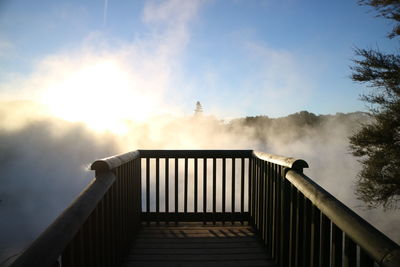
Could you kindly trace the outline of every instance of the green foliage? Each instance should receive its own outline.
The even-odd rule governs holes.
[[[395,24],[392,30],[388,35],[389,39],[397,36],[400,35],[400,1],[398,0],[359,0],[360,5],[366,5],[371,6],[376,9],[376,11],[380,14],[378,15],[394,21]]]
[[[357,193],[360,199],[364,201],[371,207],[380,206],[387,208],[397,208],[400,198],[400,55],[394,54],[387,54],[374,50],[356,49],[356,59],[352,68],[352,79],[357,82],[363,83],[374,89],[368,94],[362,95],[361,99],[370,105],[370,113],[373,122],[363,126],[360,131],[350,137],[350,147],[354,155],[360,158],[363,168],[359,174],[357,188]],[[400,1],[366,0],[361,3],[375,7],[382,16],[400,22]],[[397,23],[389,37],[393,37],[400,34],[400,27]]]

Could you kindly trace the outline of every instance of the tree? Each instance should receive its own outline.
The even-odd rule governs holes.
[[[363,83],[374,89],[369,93],[361,96],[361,100],[370,104],[370,114],[372,118],[372,122],[363,126],[359,131],[350,137],[350,147],[354,155],[360,158],[363,169],[359,172],[356,192],[359,198],[367,203],[369,207],[383,206],[385,208],[397,208],[400,197],[400,54],[385,54],[377,50],[356,49],[356,58],[351,68],[352,72],[351,78],[357,82]],[[400,34],[400,1],[382,0],[364,0],[359,3],[373,6],[382,16],[396,21],[396,25],[389,35],[390,39]]]
[[[194,113],[195,111],[195,115],[201,115],[203,111],[203,109],[201,104],[198,100],[196,103],[196,107]]]
[[[389,39],[397,36],[400,35],[400,1],[398,0],[359,0],[360,5],[366,5],[371,6],[375,8],[379,14],[378,16],[381,16],[388,19],[392,20],[396,23],[395,24],[392,30],[388,35]]]

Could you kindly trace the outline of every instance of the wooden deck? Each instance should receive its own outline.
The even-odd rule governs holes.
[[[123,266],[127,267],[140,266],[233,266],[275,266],[267,255],[263,246],[253,230],[251,226],[245,225],[228,223],[224,225],[220,224],[186,223],[182,223],[176,224],[172,223],[170,224],[150,225],[144,224],[131,248],[130,252],[125,261]]]

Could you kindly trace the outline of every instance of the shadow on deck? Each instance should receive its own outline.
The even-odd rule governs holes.
[[[227,223],[207,224],[192,222],[194,223],[172,223],[150,224],[144,223],[133,243],[130,251],[123,264],[124,267],[149,266],[164,266],[168,267],[173,266],[249,266],[275,266],[271,258],[267,256],[266,251],[262,243],[258,238],[254,230],[251,226],[238,223]]]

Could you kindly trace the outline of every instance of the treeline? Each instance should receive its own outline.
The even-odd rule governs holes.
[[[306,136],[314,135],[322,132],[328,134],[330,130],[335,131],[339,127],[350,135],[362,125],[372,121],[368,113],[363,112],[341,113],[337,113],[333,115],[319,115],[306,111],[301,111],[284,117],[272,118],[265,115],[240,118],[231,120],[227,125],[228,129],[238,134],[241,132],[251,133],[253,138],[265,141],[271,136],[275,137],[277,136],[288,141],[298,138],[302,138]]]

